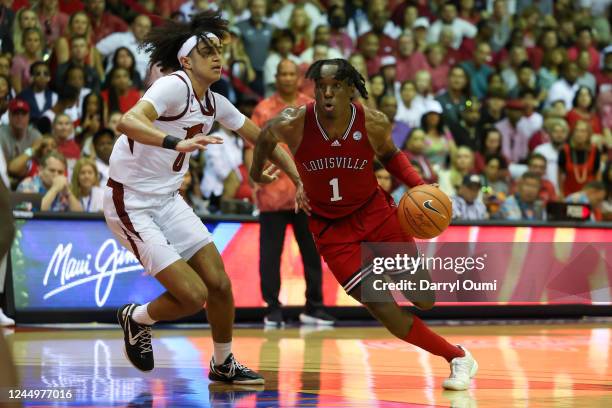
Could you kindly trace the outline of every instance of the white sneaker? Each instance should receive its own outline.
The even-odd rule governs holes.
[[[458,345],[465,353],[465,357],[457,357],[451,360],[450,364],[451,372],[450,376],[443,383],[443,388],[450,390],[459,391],[467,390],[469,387],[471,378],[474,377],[478,369],[478,364],[469,351],[464,347]]]
[[[4,313],[0,307],[0,327],[16,326],[15,325],[15,321],[4,314]]]

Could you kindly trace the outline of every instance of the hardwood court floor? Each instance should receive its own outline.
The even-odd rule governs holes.
[[[236,329],[233,347],[239,360],[262,373],[267,381],[265,387],[232,387],[211,385],[207,379],[208,365],[212,349],[210,331],[206,329],[154,329],[155,371],[145,374],[133,368],[124,358],[121,333],[118,329],[70,330],[19,328],[8,336],[24,388],[71,387],[77,398],[70,402],[27,402],[25,406],[62,406],[197,407],[203,406],[236,407],[302,406],[319,407],[513,407],[612,407],[612,323],[550,325],[438,326],[434,329],[453,342],[467,346],[479,361],[480,370],[469,392],[444,392],[440,385],[449,372],[445,361],[391,337],[383,329],[372,327],[345,328],[317,331],[295,328],[267,331],[260,329]]]

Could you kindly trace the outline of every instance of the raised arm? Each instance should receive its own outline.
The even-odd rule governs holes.
[[[409,187],[425,184],[425,183],[410,163],[406,155],[401,152],[395,145],[391,137],[392,127],[384,113],[366,108],[366,127],[369,141],[378,159],[391,174]]]

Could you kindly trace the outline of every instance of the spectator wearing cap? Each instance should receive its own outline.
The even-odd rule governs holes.
[[[40,211],[53,211],[57,212],[74,211],[82,211],[82,207],[78,200],[72,192],[66,175],[66,161],[63,155],[58,152],[50,152],[41,161],[41,169],[39,175],[29,178],[24,179],[18,186],[17,191],[27,193],[34,193],[43,194]]]
[[[475,174],[463,176],[461,184],[456,194],[451,197],[452,205],[453,219],[464,220],[480,220],[489,219],[487,209],[479,195],[481,187],[481,181],[479,176]]]
[[[456,146],[452,136],[441,120],[442,109],[438,102],[433,101],[430,103],[426,104],[422,112],[420,127],[423,129],[426,134],[425,144],[426,148],[424,153],[432,164],[437,173],[441,169],[446,168],[449,158],[455,154]]]
[[[378,102],[378,110],[384,113],[387,118],[392,125],[392,131],[391,135],[394,143],[397,147],[401,147],[406,140],[410,131],[410,127],[403,122],[395,120],[398,108],[398,103],[395,95],[391,93],[387,93],[380,97]]]
[[[141,46],[144,39],[150,30],[152,25],[151,19],[147,16],[142,14],[136,17],[129,26],[129,31],[123,32],[114,32],[100,40],[96,45],[97,50],[99,51],[103,58],[107,59],[109,67],[112,62],[112,57],[117,49],[121,47],[127,47],[132,53],[134,57],[136,69],[141,78],[145,78],[147,70],[149,58],[149,54]]]
[[[415,41],[415,48],[417,51],[424,52],[428,43],[428,32],[430,27],[430,23],[426,17],[420,17],[415,20],[412,30],[413,30]]]
[[[441,105],[443,109],[443,123],[450,128],[458,124],[461,114],[465,108],[465,104],[470,97],[471,93],[469,78],[464,68],[459,65],[455,65],[450,70],[448,76],[448,86],[444,93],[435,98]]]
[[[540,190],[541,180],[539,176],[531,172],[526,172],[520,178],[518,182],[517,191],[506,199],[502,205],[498,214],[500,218],[507,220],[545,220],[545,215],[544,207],[538,199],[538,194]]]
[[[568,58],[572,61],[577,61],[580,51],[587,51],[591,58],[591,63],[587,70],[593,73],[598,72],[600,65],[600,57],[599,52],[593,44],[593,37],[591,28],[588,26],[582,26],[577,29],[577,37],[575,45],[568,49]]]
[[[488,77],[495,71],[488,65],[491,61],[491,48],[489,44],[485,42],[480,42],[477,46],[472,60],[464,61],[461,65],[466,71],[469,77],[473,95],[480,99],[483,99],[487,93],[488,85]]]
[[[450,131],[457,146],[467,146],[473,151],[477,151],[481,146],[482,129],[479,125],[481,104],[477,99],[473,98],[466,101],[463,109],[461,113],[459,122],[452,123],[449,127]]]
[[[263,77],[264,65],[269,52],[274,26],[265,21],[267,4],[266,0],[253,0],[249,3],[250,19],[243,21],[236,24],[241,33],[241,38],[256,74],[256,78],[250,85],[253,90],[261,96],[265,94]]]
[[[506,111],[507,117],[494,125],[502,135],[502,152],[512,163],[518,163],[527,158],[528,152],[528,144],[529,138],[517,125],[522,117],[525,106],[523,102],[515,99],[507,102],[506,107]]]
[[[0,142],[5,158],[8,163],[31,148],[35,141],[41,138],[41,133],[29,124],[29,116],[30,108],[27,102],[21,99],[17,98],[11,100],[8,105],[9,119],[8,125],[0,125]]]
[[[546,105],[549,106],[554,102],[561,99],[564,103],[567,111],[571,110],[574,97],[579,88],[577,81],[579,73],[577,63],[572,61],[563,63],[562,68],[562,77],[553,83],[548,93]]]
[[[416,49],[415,38],[412,31],[404,31],[397,40],[397,80],[401,83],[407,80],[412,80],[416,72],[427,68],[428,64],[425,55]]]
[[[90,20],[93,33],[93,39],[94,43],[98,43],[100,40],[114,32],[123,32],[128,31],[129,27],[125,21],[109,12],[105,11],[106,4],[106,0],[85,0],[84,3],[86,12]]]
[[[389,55],[381,58],[381,62],[380,73],[383,77],[387,91],[395,94],[399,93],[401,85],[397,78],[397,59],[393,56]]]
[[[440,19],[433,23],[428,34],[428,42],[431,43],[439,42],[440,32],[443,26],[448,26],[452,27],[454,34],[454,38],[453,49],[459,49],[464,38],[473,38],[477,35],[478,31],[477,27],[473,24],[467,21],[457,17],[457,8],[454,2],[448,0],[442,7]]]

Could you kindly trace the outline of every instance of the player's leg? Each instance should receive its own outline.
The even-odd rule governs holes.
[[[146,305],[126,304],[118,310],[117,317],[123,330],[126,355],[132,364],[140,370],[149,371],[155,367],[151,340],[151,327],[157,320],[172,320],[192,314],[203,308],[207,295],[207,289],[196,273],[181,257],[177,251],[167,240],[159,226],[151,216],[158,199],[150,198],[146,201],[124,190],[121,184],[115,183],[105,193],[104,210],[107,224],[119,242],[132,252],[142,265],[147,273],[157,278],[168,291]]]
[[[300,321],[307,324],[334,325],[335,319],[324,311],[323,306],[322,283],[322,268],[320,256],[318,252],[311,233],[308,227],[308,220],[307,215],[301,211],[296,214],[291,211],[291,220],[296,241],[299,247],[304,268],[304,275],[306,283],[306,303],[304,313],[300,313]]]
[[[283,320],[279,295],[281,283],[281,276],[280,271],[282,251],[288,219],[286,212],[282,211],[260,212],[260,230],[259,243],[260,245],[259,256],[260,287],[263,298],[267,305],[266,315],[264,319],[264,324],[277,326],[282,324]]]
[[[264,382],[261,376],[236,361],[231,351],[232,343],[232,332],[235,312],[234,301],[230,279],[226,273],[221,256],[213,242],[211,235],[201,221],[178,194],[174,199],[165,206],[165,211],[160,214],[160,222],[164,233],[168,240],[179,252],[196,274],[207,290],[206,310],[212,333],[214,349],[214,355],[211,361],[211,370],[208,377],[213,380],[235,383],[252,384],[260,384]]]
[[[215,245],[210,243],[200,249],[189,259],[189,263],[199,275],[206,285],[209,291],[208,301],[206,306],[208,319],[210,324],[213,338],[214,354],[210,364],[209,380],[239,384],[263,384],[264,380],[262,376],[236,361],[232,352],[232,332],[235,312],[233,295],[230,281],[225,271],[222,259]]]

